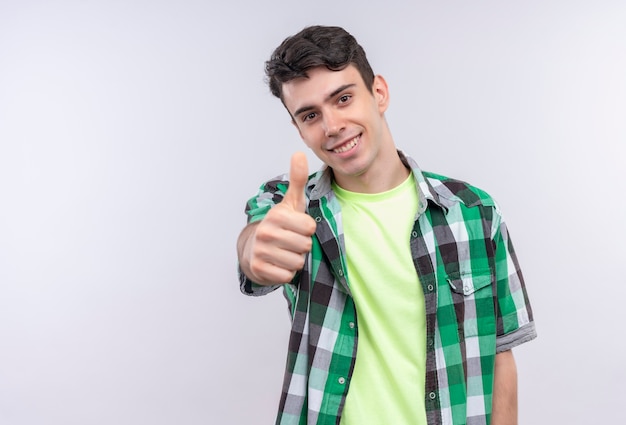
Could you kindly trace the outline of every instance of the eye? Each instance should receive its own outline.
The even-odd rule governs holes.
[[[317,116],[317,114],[313,112],[306,114],[302,117],[302,119],[304,122],[309,121],[313,119]]]
[[[338,100],[338,103],[341,104],[347,103],[351,98],[352,96],[347,94],[343,94],[345,95],[340,96]]]

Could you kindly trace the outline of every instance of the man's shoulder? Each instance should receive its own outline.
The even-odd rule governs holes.
[[[423,171],[424,176],[432,188],[436,191],[439,196],[452,201],[460,202],[469,207],[480,205],[487,206],[496,206],[496,202],[492,196],[484,190],[465,181],[428,171]]]

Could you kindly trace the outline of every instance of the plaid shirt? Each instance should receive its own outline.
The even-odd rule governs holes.
[[[532,313],[523,279],[508,232],[497,205],[488,194],[463,182],[421,171],[413,160],[399,153],[404,163],[412,169],[418,191],[419,205],[410,239],[415,268],[425,295],[427,347],[425,402],[428,425],[489,424],[491,419],[495,355],[534,338],[536,334]],[[292,315],[292,322],[284,383],[276,424],[339,424],[356,359],[358,334],[358,319],[348,283],[340,206],[331,188],[332,172],[326,167],[310,177],[307,187],[308,213],[318,222],[312,248],[303,268],[288,285],[259,286],[240,273],[241,291],[249,295],[264,295],[282,286]],[[263,184],[258,194],[248,201],[246,209],[249,223],[262,219],[269,209],[281,200],[288,186],[287,174]]]

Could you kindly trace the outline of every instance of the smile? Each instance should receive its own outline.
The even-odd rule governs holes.
[[[333,149],[333,152],[338,153],[343,153],[348,151],[355,147],[358,143],[360,138],[360,135],[355,137],[351,140],[345,144],[337,148]]]

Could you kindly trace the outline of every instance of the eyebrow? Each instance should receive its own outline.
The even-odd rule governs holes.
[[[330,100],[331,99],[343,91],[349,88],[356,86],[356,84],[352,83],[348,84],[345,84],[339,87],[329,94],[326,98],[326,100]],[[304,106],[298,109],[294,112],[293,116],[296,117],[302,114],[303,113],[314,109],[315,107],[311,105],[307,105],[309,106]]]

